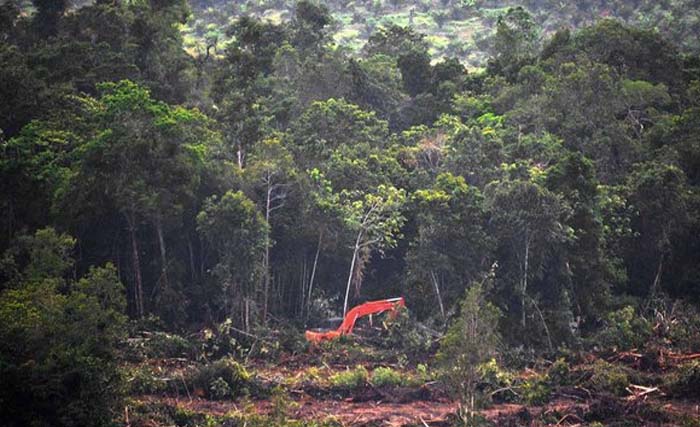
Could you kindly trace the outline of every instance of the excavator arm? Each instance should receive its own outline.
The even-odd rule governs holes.
[[[305,336],[307,340],[312,343],[317,344],[325,340],[332,340],[344,335],[352,333],[354,326],[358,318],[368,315],[377,314],[387,311],[391,311],[391,313],[395,313],[399,307],[405,307],[405,302],[403,297],[367,302],[359,305],[351,309],[345,316],[341,325],[336,330],[325,332],[306,331]]]

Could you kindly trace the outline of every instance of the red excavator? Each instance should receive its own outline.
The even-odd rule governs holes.
[[[396,314],[399,307],[405,307],[405,302],[403,297],[398,298],[394,298],[363,303],[351,309],[344,318],[341,324],[336,330],[324,331],[306,331],[305,334],[307,341],[316,344],[326,340],[330,341],[337,338],[342,335],[351,334],[356,322],[360,317],[368,315],[377,314],[387,311],[393,316]]]

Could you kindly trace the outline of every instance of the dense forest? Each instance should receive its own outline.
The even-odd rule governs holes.
[[[614,406],[660,390],[669,397],[700,398],[700,215],[700,9],[695,1],[525,2],[520,6],[503,1],[315,1],[99,0],[6,0],[0,7],[0,416],[6,426],[355,425],[345,421],[287,420],[285,382],[272,386],[260,364],[304,356],[320,367],[341,354],[359,367],[318,380],[332,389],[393,384],[392,374],[409,376],[401,385],[438,383],[449,402],[462,402],[448,423],[468,426],[490,421],[473,410],[504,401],[543,406],[562,386],[573,388],[574,365],[599,357],[587,379],[605,377],[604,385],[575,385],[590,392],[613,390],[608,417],[631,413]],[[319,349],[304,342],[303,331],[364,301],[404,296],[407,312],[386,321],[380,338],[348,337]],[[137,397],[174,394],[214,400],[271,399],[274,409],[240,413],[227,419]],[[671,420],[669,425],[697,425],[699,418],[684,413]],[[663,419],[634,407],[639,425]],[[587,414],[573,415],[582,422],[606,423],[607,417]],[[370,377],[362,364],[371,358],[377,364]],[[538,375],[523,378],[516,371],[527,368]],[[654,372],[638,373],[653,358]]]
[[[408,26],[425,35],[432,58],[457,57],[470,69],[483,67],[487,61],[498,19],[516,4],[510,1],[496,0],[394,0],[390,1],[372,0],[355,1],[333,0],[325,3],[334,19],[328,29],[334,43],[352,52],[360,51],[371,35],[380,27],[393,25]],[[613,18],[642,29],[659,31],[683,51],[698,53],[700,49],[697,35],[700,30],[700,8],[695,1],[682,0],[666,1],[587,1],[568,2],[541,0],[530,0],[519,3],[527,8],[542,34],[549,35],[564,27],[582,28],[604,18]],[[295,2],[290,0],[267,1],[223,2],[215,0],[191,1],[193,15],[184,28],[186,49],[195,52],[226,42],[231,37],[225,30],[228,24],[238,16],[244,14],[275,23],[290,21],[294,15]]]

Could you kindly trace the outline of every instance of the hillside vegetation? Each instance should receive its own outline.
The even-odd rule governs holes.
[[[700,58],[697,54],[697,10],[682,2],[579,3],[574,7],[538,1],[523,7],[484,2],[382,3],[256,2],[221,5],[171,0],[101,0],[91,3],[39,0],[0,4],[0,425],[95,426],[437,425],[521,424],[554,425],[698,425],[700,328]],[[364,301],[404,296],[408,310],[362,322],[355,334],[318,346],[308,344],[302,333]],[[398,21],[351,31],[392,10]],[[437,12],[449,17],[435,30]]]
[[[493,36],[496,31],[499,17],[507,12],[508,8],[522,6],[528,11],[539,28],[539,36],[544,39],[562,28],[578,29],[591,25],[604,18],[613,18],[642,29],[657,31],[676,44],[682,51],[698,53],[700,49],[697,35],[700,30],[700,11],[694,1],[683,0],[665,1],[587,1],[570,2],[535,0],[520,2],[493,0],[413,0],[402,1],[382,0],[331,0],[323,3],[328,7],[333,20],[330,26],[330,41],[354,53],[359,53],[371,35],[380,28],[395,25],[412,27],[418,32],[425,35],[431,56],[436,60],[446,57],[459,58],[469,69],[483,67],[493,50]],[[239,16],[247,15],[276,24],[292,21],[296,2],[287,0],[270,1],[260,0],[221,2],[214,0],[192,1],[193,18],[184,28],[186,47],[193,52],[201,51],[208,45],[224,46],[231,36],[226,34],[226,27]]]

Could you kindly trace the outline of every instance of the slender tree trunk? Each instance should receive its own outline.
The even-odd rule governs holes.
[[[431,270],[430,273],[434,286],[436,293],[437,298],[439,305],[440,310],[443,321],[444,322],[446,321],[446,317],[443,303],[440,292],[439,285],[437,278],[433,270]]]
[[[521,307],[522,312],[521,315],[521,325],[524,329],[526,326],[526,299],[528,283],[529,263],[529,256],[530,242],[529,231],[526,227],[525,236],[524,266],[522,282]]]
[[[360,248],[360,243],[362,236],[362,230],[358,234],[354,248],[353,253],[350,269],[348,277],[345,295],[344,301],[344,305],[343,316],[345,316],[347,312],[348,304],[349,293],[352,281],[353,274],[357,258],[358,253]]]
[[[137,318],[143,318],[144,314],[143,294],[142,277],[140,263],[139,249],[136,234],[136,229],[134,213],[130,212],[126,214],[126,218],[130,237],[131,247],[132,264],[134,275],[134,300]]]
[[[304,314],[306,291],[307,265],[306,252],[304,252],[303,260],[302,265],[302,272],[300,282],[300,298],[297,305],[295,304],[295,315],[302,319],[304,318]],[[294,301],[290,294],[290,301]],[[300,311],[296,311],[297,309]]]
[[[309,314],[312,298],[313,285],[315,278],[319,256],[322,243],[323,233],[323,228],[319,233],[319,237],[313,265],[311,275],[309,282],[308,291],[308,296],[306,300],[307,305],[306,311],[307,319]]]
[[[205,276],[205,265],[206,261],[205,256],[205,248],[204,239],[200,238],[199,239],[199,273],[200,278],[204,278]]]
[[[243,148],[241,143],[239,143],[237,149],[237,162],[240,169],[243,169],[244,165],[244,155]]]
[[[155,219],[155,226],[156,230],[161,261],[161,281],[163,289],[167,289],[169,286],[167,266],[167,258],[166,247],[164,239],[163,231],[162,222],[160,215],[157,215]]]
[[[244,313],[245,318],[244,319],[245,331],[248,332],[250,331],[250,323],[249,318],[250,320],[250,300],[247,298],[245,298],[244,301],[245,306],[244,310],[245,314]]]
[[[268,230],[265,239],[265,247],[263,263],[263,290],[264,294],[263,309],[263,324],[267,323],[268,304],[269,296],[270,279],[269,264],[270,240],[270,229],[269,231],[270,221],[271,205],[272,187],[268,185],[266,201],[266,207],[265,216],[268,226]]]
[[[194,283],[196,273],[195,269],[194,252],[190,234],[188,232],[187,234],[187,244],[188,248],[189,260],[191,276],[191,279]]]
[[[12,200],[10,200],[8,204],[8,212],[7,219],[8,217],[7,226],[7,236],[8,242],[12,241],[12,239],[14,235],[14,204]]]
[[[662,254],[659,259],[657,270],[655,277],[650,290],[650,296],[653,297],[655,296],[658,290],[662,274],[664,261],[664,255]]]
[[[543,315],[537,303],[534,299],[531,298],[531,299],[540,319],[544,328],[550,352],[553,352],[553,345],[549,328]]]

